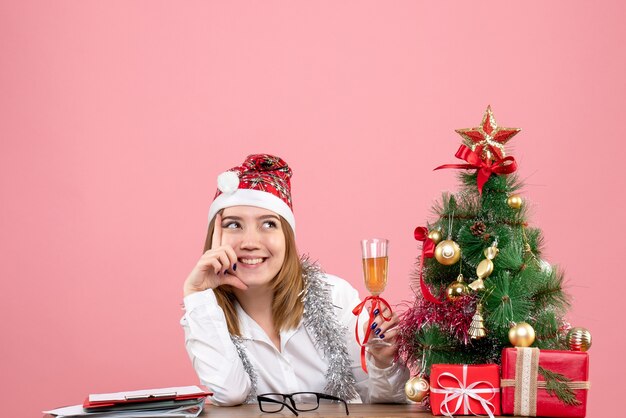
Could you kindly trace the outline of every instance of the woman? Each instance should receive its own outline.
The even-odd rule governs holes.
[[[357,291],[344,280],[321,272],[318,267],[298,257],[294,238],[295,226],[290,191],[291,170],[282,159],[269,155],[250,155],[243,164],[218,176],[218,190],[209,211],[209,227],[203,255],[184,282],[184,301],[186,312],[181,321],[185,334],[187,351],[201,382],[214,392],[212,402],[219,405],[234,405],[255,400],[256,395],[271,392],[288,394],[302,391],[326,393],[347,400],[367,402],[405,402],[404,385],[409,376],[408,368],[394,360],[397,349],[394,343],[398,318],[393,314],[390,321],[383,321],[381,315],[389,316],[387,312],[377,312],[370,338],[382,338],[392,345],[370,349],[366,357],[369,375],[361,370],[360,349],[354,334],[357,318],[351,310],[360,303]],[[362,312],[359,323],[367,324],[368,312]]]

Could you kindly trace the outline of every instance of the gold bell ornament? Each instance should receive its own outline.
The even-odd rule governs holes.
[[[507,199],[507,205],[513,209],[517,209],[516,210],[521,208],[523,203],[523,200],[521,196],[516,194],[512,194],[514,195],[510,195]]]
[[[447,287],[446,295],[449,300],[454,300],[461,296],[469,294],[469,290],[467,285],[464,281],[463,275],[459,274],[456,280]]]
[[[534,343],[535,337],[535,332],[532,326],[525,322],[519,322],[511,327],[508,334],[509,340],[513,346],[518,347],[528,347]]]
[[[478,278],[469,285],[472,290],[477,291],[484,290],[485,288],[483,279],[485,279],[491,275],[494,269],[494,265],[492,260],[498,255],[499,251],[496,240],[493,245],[489,247],[484,250],[484,254],[486,258],[479,263],[476,269],[476,273]]]
[[[573,327],[568,333],[566,337],[566,342],[568,346],[571,351],[575,351],[586,352],[591,346],[592,339],[591,338],[591,333],[586,328],[580,327]]]
[[[422,402],[429,393],[430,389],[429,382],[421,375],[410,378],[405,385],[405,393],[408,399],[414,402]]]
[[[482,304],[478,303],[476,311],[472,318],[468,332],[471,339],[480,339],[486,336],[486,329],[484,325],[484,319],[482,315]]]

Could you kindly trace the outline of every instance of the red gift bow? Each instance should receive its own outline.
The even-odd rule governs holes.
[[[495,406],[490,402],[500,390],[487,381],[477,381],[468,385],[467,382],[467,365],[463,365],[463,381],[460,381],[456,376],[449,372],[445,372],[438,376],[437,382],[438,388],[431,387],[431,392],[445,395],[440,407],[442,414],[445,416],[451,417],[460,410],[463,405],[463,411],[462,415],[467,415],[470,411],[473,415],[477,415],[471,408],[469,400],[471,398],[477,400],[490,418],[494,418]],[[449,377],[456,381],[459,386],[446,386],[441,383],[441,377]],[[455,398],[457,401],[453,411],[451,411],[448,403],[452,402]],[[483,398],[478,394],[489,394],[490,392],[491,397],[487,399]],[[490,388],[475,388],[479,385],[486,385]]]
[[[417,227],[414,232],[414,236],[416,240],[423,242],[422,249],[421,261],[420,266],[420,273],[419,277],[420,281],[420,287],[423,295],[425,299],[432,303],[441,304],[442,302],[436,298],[434,296],[426,285],[423,278],[423,274],[424,262],[425,258],[433,258],[435,249],[435,244],[433,240],[428,237],[428,230],[424,227]]]
[[[510,174],[517,170],[517,166],[514,157],[510,156],[497,160],[494,162],[490,160],[485,161],[475,152],[465,145],[461,145],[454,157],[467,161],[469,164],[448,164],[442,165],[434,169],[435,170],[446,168],[467,169],[478,169],[477,182],[479,193],[482,194],[482,188],[492,174]]]
[[[377,308],[384,321],[390,321],[391,319],[392,309],[388,302],[384,299],[378,296],[367,296],[362,302],[353,309],[352,313],[357,316],[357,319],[355,327],[355,332],[356,340],[361,347],[361,362],[362,368],[367,374],[367,367],[365,359],[365,346],[370,336],[372,330],[371,326],[375,316],[374,312]],[[368,323],[363,342],[360,341],[358,333],[359,331],[359,317],[368,301],[371,301],[371,307],[369,313]],[[383,304],[389,309],[389,317],[386,317],[383,313]]]

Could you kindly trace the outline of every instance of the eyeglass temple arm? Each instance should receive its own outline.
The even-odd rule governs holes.
[[[284,405],[296,415],[294,416],[299,416],[298,412],[292,407],[283,402]]]
[[[349,415],[349,411],[348,409],[347,402],[344,400],[340,398],[330,395],[319,393],[315,394],[320,398],[338,401],[342,402],[344,404],[346,411],[346,415]]]

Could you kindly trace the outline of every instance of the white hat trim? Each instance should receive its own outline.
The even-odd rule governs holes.
[[[220,210],[234,206],[253,206],[258,207],[272,211],[283,217],[290,225],[294,233],[296,228],[295,218],[291,209],[283,200],[271,193],[253,189],[238,189],[234,192],[229,194],[223,193],[218,196],[212,203],[209,210],[208,218],[210,222]]]

